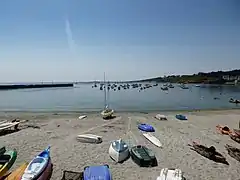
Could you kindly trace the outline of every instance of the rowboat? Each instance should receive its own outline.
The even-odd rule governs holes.
[[[11,168],[15,161],[17,157],[17,151],[15,150],[11,150],[6,152],[2,155],[0,155],[0,178],[4,176],[7,171]]]
[[[77,140],[81,141],[79,142],[88,143],[95,143],[97,144],[102,142],[102,137],[97,135],[91,134],[80,134],[82,135],[77,135]]]
[[[9,129],[13,127],[17,127],[18,126],[20,122],[8,122],[0,124],[0,131],[3,130]]]
[[[50,146],[44,150],[38,155],[30,162],[25,170],[23,176],[22,174],[21,180],[30,180],[34,179],[39,180],[46,180],[50,179],[52,171],[52,165],[50,155]]]

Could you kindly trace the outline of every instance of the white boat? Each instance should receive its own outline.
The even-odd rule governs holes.
[[[143,136],[156,146],[158,147],[162,147],[162,144],[159,139],[154,136],[150,133],[143,133]]]
[[[21,123],[19,122],[6,122],[1,124],[0,125],[0,131],[3,130],[9,129],[13,127],[15,127]]]
[[[79,118],[80,120],[86,118],[88,116],[86,115],[83,115],[79,116]]]
[[[91,134],[82,134],[77,136],[77,140],[81,141],[79,142],[88,143],[93,143],[98,144],[102,142],[102,137],[97,135]]]
[[[156,119],[161,120],[167,120],[167,117],[166,116],[161,114],[157,114],[155,117]]]
[[[183,174],[181,170],[179,169],[173,169],[165,168],[161,170],[160,174],[161,175],[157,177],[157,180],[184,180]]]
[[[6,123],[8,121],[6,120],[2,120],[4,121],[0,121],[0,125]]]
[[[116,140],[111,143],[109,149],[109,154],[112,159],[117,162],[122,162],[128,158],[129,156],[129,149],[127,144],[121,139],[117,140]]]

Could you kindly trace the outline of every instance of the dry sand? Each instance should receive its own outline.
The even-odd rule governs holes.
[[[168,116],[168,121],[160,121],[153,118],[156,113],[117,113],[115,119],[106,121],[102,120],[99,113],[89,113],[87,118],[82,120],[77,119],[80,114],[75,113],[69,114],[64,113],[60,114],[41,113],[0,113],[0,119],[11,119],[18,118],[22,120],[26,119],[30,121],[22,124],[20,131],[5,135],[0,137],[0,142],[1,146],[5,145],[9,149],[16,148],[18,151],[18,158],[12,169],[14,169],[24,161],[29,161],[37,154],[50,144],[51,146],[51,154],[54,167],[54,171],[51,179],[56,180],[61,180],[63,170],[82,171],[84,166],[91,165],[109,164],[112,175],[115,180],[119,179],[136,180],[156,179],[162,168],[167,167],[180,168],[185,174],[186,180],[239,180],[240,169],[239,168],[240,163],[228,155],[224,147],[226,143],[234,146],[240,148],[240,145],[233,141],[227,136],[221,135],[216,133],[216,124],[225,124],[232,128],[238,128],[240,117],[240,110],[224,110],[222,111],[212,111],[190,112],[185,113],[189,119],[188,121],[177,121],[174,116],[178,112],[165,112],[164,114]],[[153,168],[140,168],[130,159],[122,164],[117,164],[111,160],[108,154],[108,149],[111,141],[121,137],[126,140],[130,145],[141,144],[146,145],[154,151],[158,160],[158,166]],[[197,140],[208,146],[213,145],[226,157],[230,165],[219,164],[205,158],[193,151],[186,145],[193,140]],[[152,124],[156,130],[155,134],[161,141],[164,147],[161,149],[156,147],[150,143],[141,135],[137,129],[137,122],[146,122]],[[80,134],[86,132],[103,136],[103,143],[99,144],[84,144],[76,141],[76,135]],[[28,125],[35,125],[40,126],[40,129],[28,128],[24,128]]]

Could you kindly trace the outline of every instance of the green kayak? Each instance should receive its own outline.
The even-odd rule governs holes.
[[[11,168],[15,161],[17,157],[17,152],[16,150],[13,150],[5,152],[3,155],[0,155],[0,177],[3,177],[10,168]]]

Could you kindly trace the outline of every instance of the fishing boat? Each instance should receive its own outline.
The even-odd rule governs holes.
[[[152,150],[148,149],[146,146],[138,145],[133,147],[132,147],[130,151],[130,154],[133,161],[141,167],[146,167],[157,166],[157,160],[155,156],[155,155]]]
[[[84,180],[91,180],[95,179],[102,180],[112,180],[112,176],[110,172],[109,167],[108,165],[101,165],[99,166],[87,166],[84,168],[83,177]]]
[[[17,156],[17,151],[15,150],[11,150],[4,153],[5,154],[0,155],[0,178],[4,176],[6,172],[10,169],[16,160]]]
[[[160,140],[150,133],[143,133],[143,136],[147,139],[153,144],[158,147],[162,147],[162,142],[161,144]]]
[[[126,160],[129,156],[129,149],[127,144],[121,139],[117,140],[116,140],[111,143],[109,149],[109,154],[112,159],[117,162],[122,162]]]
[[[149,124],[142,123],[138,125],[138,129],[142,131],[149,132],[155,132],[155,131],[154,127]]]
[[[12,172],[11,173],[11,174],[6,177],[5,180],[17,180],[21,179],[22,176],[24,172],[28,165],[28,164],[29,163],[25,162],[15,170]]]
[[[77,140],[81,141],[79,142],[88,143],[94,143],[99,144],[97,143],[102,143],[102,137],[97,135],[91,134],[82,134],[77,136]]]
[[[114,110],[110,108],[109,107],[107,103],[107,97],[106,86],[107,88],[106,84],[105,73],[104,74],[104,87],[105,85],[104,92],[104,107],[105,107],[103,111],[101,113],[103,119],[108,119],[112,117],[114,112]],[[108,95],[109,97],[109,93],[108,91]]]
[[[157,177],[157,180],[184,180],[183,174],[181,170],[179,169],[175,169],[163,168],[160,173],[160,176]]]
[[[25,170],[23,176],[22,174],[21,180],[33,180],[31,179],[43,180],[50,179],[52,171],[52,165],[50,155],[50,146],[44,150],[38,155],[30,162]]]
[[[187,120],[187,117],[186,116],[181,114],[177,114],[175,117],[179,120]]]

